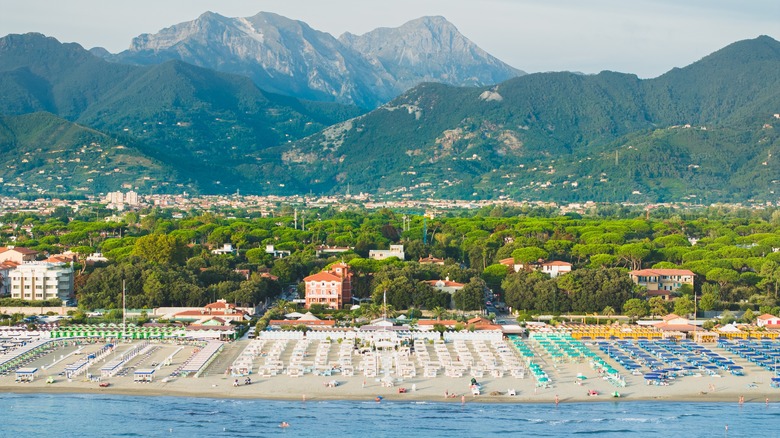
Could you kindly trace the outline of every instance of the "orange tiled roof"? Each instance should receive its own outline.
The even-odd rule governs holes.
[[[15,251],[26,255],[37,254],[38,252],[27,248],[21,247],[15,247],[11,248],[5,247],[0,247],[0,253],[3,253],[7,251]]]
[[[324,271],[309,276],[304,278],[304,282],[317,281],[327,281],[325,282],[335,281],[340,282],[342,279],[338,276],[329,272]]]
[[[437,283],[441,282],[443,285],[443,287],[462,287],[465,285],[464,284],[448,280],[427,280],[425,282],[434,287],[437,287]]]
[[[632,275],[649,276],[691,276],[695,275],[692,271],[683,269],[644,269],[631,271],[628,273]]]

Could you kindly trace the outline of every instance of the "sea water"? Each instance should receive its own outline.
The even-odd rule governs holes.
[[[618,402],[562,403],[556,407],[553,403],[535,404],[417,402],[381,401],[283,401],[164,397],[117,396],[98,394],[0,394],[0,437],[38,436],[51,437],[254,437],[285,435],[299,437],[389,437],[422,436],[429,438],[445,437],[518,436],[549,437],[592,435],[607,437],[749,437],[780,437],[780,404],[744,403]],[[289,428],[279,428],[280,422],[288,422]]]

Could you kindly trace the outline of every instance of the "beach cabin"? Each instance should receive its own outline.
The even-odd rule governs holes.
[[[87,370],[89,363],[88,359],[82,359],[66,366],[65,370],[65,374],[67,379],[71,379],[83,373]]]
[[[134,372],[134,382],[139,383],[149,383],[153,381],[154,377],[155,369],[139,369]]]
[[[123,365],[125,361],[122,357],[111,361],[105,365],[100,369],[101,373],[101,378],[107,378],[112,377],[116,374],[123,369]]]
[[[16,369],[16,382],[22,382],[26,383],[29,382],[33,382],[37,376],[38,368],[24,367]]]

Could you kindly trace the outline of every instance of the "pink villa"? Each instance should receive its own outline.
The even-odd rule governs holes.
[[[330,270],[317,273],[304,278],[305,286],[305,305],[307,309],[313,304],[321,304],[333,309],[342,309],[345,305],[350,303],[352,298],[351,293],[351,279],[353,274],[349,270],[349,266],[343,263],[337,263],[332,266]]]

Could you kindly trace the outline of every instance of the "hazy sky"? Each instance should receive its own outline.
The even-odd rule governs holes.
[[[337,37],[345,31],[360,35],[377,27],[396,27],[407,21],[426,15],[442,15],[451,22],[468,38],[488,52],[514,67],[530,72],[567,70],[594,73],[605,70],[635,73],[644,78],[657,76],[674,67],[683,67],[735,41],[768,35],[780,41],[780,0],[391,0],[130,0],[3,0],[0,15],[0,36],[12,33],[40,32],[66,42],[76,42],[87,48],[102,46],[114,53],[126,49],[132,38],[142,33],[154,33],[173,24],[192,20],[207,10],[231,17],[248,17],[262,11],[272,12],[305,22],[315,29],[327,32]]]

